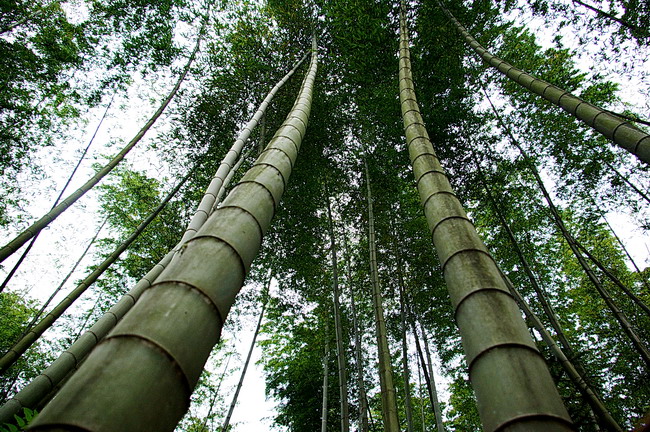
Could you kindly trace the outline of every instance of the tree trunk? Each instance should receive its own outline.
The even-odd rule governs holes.
[[[337,244],[335,237],[334,223],[332,217],[331,208],[328,195],[327,200],[328,223],[330,238],[330,245],[332,273],[333,299],[335,326],[335,332],[337,348],[337,355],[341,412],[341,432],[349,432],[349,412],[347,390],[347,379],[344,342],[340,308],[338,276]]]
[[[89,431],[104,430],[138,431],[147,430],[172,431],[187,408],[187,402],[213,346],[218,342],[224,321],[242,285],[282,195],[303,138],[308,120],[317,65],[317,45],[313,40],[311,64],[293,109],[268,145],[266,150],[224,201],[224,206],[216,210],[191,240],[183,245],[178,257],[140,298],[138,302],[105,339],[98,345],[79,370],[39,415],[32,427],[39,430],[84,429]]]
[[[33,408],[74,368],[78,366],[99,341],[103,339],[132,307],[146,289],[152,286],[161,273],[169,266],[172,259],[182,249],[182,245],[195,234],[195,230],[201,221],[189,225],[182,238],[186,241],[180,242],[127,293],[78,340],[56,359],[49,367],[9,401],[0,408],[0,423],[10,421],[16,413],[21,412],[22,407]],[[242,131],[221,164],[220,169],[225,166],[221,173],[214,176],[227,176],[222,184],[213,180],[205,195],[219,195],[222,189],[219,185],[226,186],[232,177],[231,170],[227,169],[234,161],[231,156],[240,152],[242,143],[250,133],[249,128],[255,117]],[[271,100],[273,96],[295,71],[303,59],[294,68],[283,77],[269,93],[258,110],[264,110]],[[269,149],[269,152],[275,152],[278,157],[280,149]]]
[[[404,384],[404,401],[407,426],[407,432],[413,432],[412,415],[412,409],[411,392],[409,380],[410,379],[408,357],[407,335],[404,299],[404,288],[403,283],[400,283],[400,290],[399,294],[400,306],[400,319],[402,343],[402,372]],[[401,263],[398,259],[398,278],[403,279],[401,268]]]
[[[355,347],[355,360],[357,372],[357,385],[359,393],[359,432],[368,432],[369,430],[367,411],[368,410],[363,371],[363,360],[361,342],[361,334],[358,323],[358,316],[356,306],[354,285],[352,281],[352,275],[350,267],[350,253],[345,235],[343,238],[346,257],[346,274],[350,291],[350,295],[352,318],[353,332]]]
[[[377,263],[374,226],[373,202],[367,163],[364,158],[365,173],[367,189],[369,236],[370,276],[372,285],[373,299],[373,306],[375,315],[379,373],[382,402],[382,415],[385,432],[398,432],[400,429],[397,414],[397,405],[393,380],[391,358],[388,343],[379,282]]]
[[[438,432],[444,432],[444,428],[442,420],[442,415],[439,402],[437,390],[435,382],[435,377],[427,335],[421,322],[419,323],[427,362],[427,368],[430,379],[430,385],[432,390],[433,398],[433,403],[434,413],[436,417],[436,424]]]
[[[17,341],[14,345],[0,360],[0,374],[3,373],[17,361],[26,351],[30,347],[40,338],[45,331],[49,329],[64,312],[94,283],[145,230],[148,226],[158,215],[175,195],[189,178],[193,170],[184,177],[144,221],[142,221],[132,234],[122,243],[94,270],[51,311],[36,325],[29,330],[26,334]]]
[[[635,155],[643,162],[650,164],[650,135],[607,111],[593,105],[552,84],[524,72],[490,53],[477,42],[451,13],[437,0],[437,3],[469,45],[485,62],[518,84],[559,107],[595,130],[622,148]]]
[[[409,41],[406,26],[406,9],[403,1],[400,21],[399,81],[401,106],[407,145],[418,189],[451,298],[466,354],[470,377],[476,396],[483,427],[488,432],[509,428],[532,431],[572,431],[572,424],[543,359],[531,337],[515,303],[500,275],[497,267],[454,193],[429,139],[417,104],[410,67]]]
[[[328,331],[326,331],[325,342],[324,354],[323,359],[323,373],[322,396],[321,423],[321,432],[327,432],[328,403],[328,383],[329,367],[328,363],[329,353],[329,336]]]

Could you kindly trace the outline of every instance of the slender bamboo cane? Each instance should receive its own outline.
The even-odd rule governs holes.
[[[308,120],[317,65],[317,46],[314,38],[311,64],[294,107],[265,150],[241,181],[230,193],[222,205],[206,222],[193,239],[183,245],[178,257],[142,295],[137,303],[106,338],[97,346],[78,371],[38,416],[32,428],[39,431],[69,429],[139,431],[146,430],[171,431],[186,410],[189,397],[213,346],[218,342],[224,321],[237,295],[281,197],[305,133]]]
[[[162,114],[176,94],[187,75],[194,60],[199,50],[201,42],[204,36],[204,27],[202,27],[193,50],[183,70],[172,89],[162,103],[148,121],[129,143],[107,164],[92,177],[82,186],[66,198],[49,212],[0,249],[0,262],[3,262],[6,258],[14,253],[23,245],[51,223],[62,213],[70,207],[98,183],[116,167],[144,136]]]
[[[605,406],[582,376],[577,370],[574,365],[566,356],[539,319],[534,313],[506,275],[502,273],[502,276],[512,294],[522,310],[546,343],[569,377],[580,391],[591,408],[599,417],[603,425],[607,430],[618,431],[622,432],[623,430],[613,418]]]
[[[108,221],[107,217],[102,223],[91,240],[88,243],[86,247],[73,266],[50,296],[42,306],[26,327],[21,335],[18,339],[22,339],[30,331],[57,294],[58,294],[83,260],[98,237],[103,228]]]
[[[580,0],[572,0],[573,2],[593,11],[598,15],[609,19],[616,22],[621,25],[638,34],[647,37],[649,34],[647,29],[643,29],[629,22],[610,13],[603,10],[599,9]]]
[[[59,317],[95,282],[144,231],[151,222],[152,222],[171,200],[185,183],[193,172],[192,170],[173,188],[165,198],[139,226],[134,231],[126,240],[122,243],[94,270],[51,311],[35,326],[12,347],[0,360],[0,373],[4,373],[13,363],[19,359],[22,355],[46,330],[50,328]]]
[[[328,382],[329,370],[329,333],[327,324],[326,320],[326,328],[325,343],[323,359],[323,370],[322,393],[321,423],[321,432],[327,432],[328,406],[328,390],[329,386]]]
[[[429,373],[418,333],[414,316],[411,310],[409,314],[411,328],[415,340],[416,348],[425,380],[426,385],[432,412],[435,414],[437,410],[436,407],[438,404],[437,392],[435,386],[435,382]]]
[[[345,350],[342,325],[340,299],[340,293],[338,277],[338,250],[335,236],[334,223],[328,194],[327,198],[328,226],[330,238],[330,246],[332,275],[333,301],[335,324],[335,331],[337,350],[337,358],[339,382],[339,391],[341,410],[341,432],[349,432],[350,427],[349,420],[349,411],[347,391],[347,368],[345,358]]]
[[[368,432],[369,428],[367,412],[368,411],[363,370],[363,360],[361,342],[361,332],[359,327],[357,309],[356,310],[355,292],[350,265],[351,256],[347,241],[347,238],[344,232],[343,237],[345,253],[346,275],[350,292],[350,297],[352,317],[352,321],[355,349],[355,359],[357,375],[357,384],[359,395],[359,432]]]
[[[61,199],[85,157],[108,113],[114,98],[114,94],[107,106],[98,124],[95,129],[93,134],[78,160],[75,166],[55,201],[50,209],[54,209]],[[27,256],[31,250],[39,235],[40,235],[40,230],[32,239],[10,271],[0,286],[0,292],[2,292]]]
[[[108,333],[132,307],[146,289],[150,287],[158,277],[169,265],[173,258],[181,249],[184,242],[180,242],[157,264],[94,325],[78,340],[58,358],[40,375],[0,408],[0,423],[10,421],[17,412],[23,407],[32,408],[69,374],[70,370],[78,365],[98,342],[105,337]],[[209,187],[205,194],[218,195],[215,204],[221,202],[222,191],[230,182],[238,166],[244,160],[240,158],[239,162],[227,173],[221,188]],[[240,154],[237,148],[244,137],[245,129],[235,142],[226,157],[230,156],[233,152]],[[193,237],[194,231],[189,231],[189,226],[182,237],[186,240]],[[291,76],[295,70],[291,70],[283,79]],[[275,86],[271,92],[276,91],[282,86]],[[224,159],[221,165],[231,163]],[[271,98],[266,97],[265,102],[270,102]]]
[[[442,418],[442,414],[438,397],[438,394],[435,382],[435,377],[429,344],[427,335],[423,325],[421,321],[419,323],[422,336],[422,340],[426,357],[427,363],[427,367],[430,378],[430,383],[433,391],[434,401],[433,405],[436,418],[436,424],[438,432],[444,432],[444,428]]]
[[[588,125],[619,146],[638,157],[642,161],[650,165],[650,135],[641,130],[606,110],[602,109],[591,104],[563,89],[531,75],[515,67],[490,53],[477,42],[451,13],[444,7],[440,1],[436,0],[439,6],[473,50],[488,64],[518,84],[561,108],[576,118]]]
[[[407,427],[407,432],[413,432],[412,409],[409,369],[407,335],[403,286],[400,286],[399,294],[400,306],[400,327],[402,342],[402,374],[404,390],[404,402]],[[401,279],[401,262],[398,261],[398,274]]]
[[[510,129],[501,118],[496,109],[494,109],[495,114],[502,128],[509,138],[510,142],[517,148],[527,164],[547,204],[553,220],[555,224],[566,241],[570,249],[592,284],[614,316],[619,323],[623,331],[631,342],[637,352],[644,361],[646,368],[650,370],[650,351],[641,339],[637,334],[626,316],[616,303],[606,288],[601,282],[585,259],[578,247],[577,242],[566,226],[545,185],[534,163],[520,143],[515,138]],[[488,101],[491,102],[488,95]]]
[[[650,317],[650,308],[635,294],[626,286],[622,283],[620,279],[615,276],[612,272],[608,270],[602,262],[583,246],[580,242],[576,240],[576,245],[610,280],[612,282],[617,286],[635,303]]]
[[[510,428],[532,431],[572,431],[571,421],[541,355],[532,340],[515,302],[501,278],[497,267],[454,193],[430,141],[419,110],[413,85],[406,20],[406,7],[403,1],[400,16],[399,84],[401,106],[407,145],[417,185],[441,264],[465,350],[470,379],[474,388],[484,429],[489,432]]]
[[[216,197],[224,182],[224,180],[240,155],[242,149],[248,140],[253,130],[260,120],[277,91],[283,86],[306,59],[306,54],[273,88],[267,95],[250,121],[244,127],[238,136],[235,142],[226,155],[218,168],[201,201],[194,216],[192,218],[187,230],[183,236],[180,243],[184,243],[192,237],[208,218],[216,201]]]
[[[240,377],[227,414],[222,425],[221,430],[223,432],[228,432],[228,429],[233,412],[237,403],[238,398],[252,355],[262,322],[267,303],[267,294],[272,277],[270,275],[269,277],[265,291],[262,307],[256,328],[253,337]]]
[[[211,432],[213,423],[211,417],[217,397],[218,397],[221,386],[222,385],[227,372],[229,363],[232,356],[230,352],[227,357],[225,366],[220,378],[219,383],[214,391],[214,395],[210,402],[210,407],[207,414],[204,419],[202,425],[203,430],[207,430],[207,422],[209,418],[211,422],[211,428],[209,429]]]
[[[382,299],[380,288],[377,264],[374,224],[373,201],[367,162],[364,158],[364,166],[367,190],[369,255],[370,267],[370,277],[372,285],[372,291],[373,307],[375,315],[379,373],[382,402],[382,415],[385,432],[396,432],[400,431],[397,413],[397,407],[390,352],[388,344],[385,320],[383,312]]]

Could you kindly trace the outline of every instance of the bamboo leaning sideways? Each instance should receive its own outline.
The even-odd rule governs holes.
[[[188,407],[190,394],[214,345],[218,342],[224,321],[241,287],[285,188],[307,127],[317,66],[317,50],[314,38],[311,63],[294,107],[254,165],[228,195],[221,206],[207,220],[192,239],[184,244],[177,257],[113,330],[95,349],[80,368],[39,415],[29,430],[107,430],[140,431],[145,430],[172,431]]]
[[[155,266],[127,293],[87,331],[35,379],[15,395],[0,408],[0,423],[10,421],[23,407],[32,408],[36,407],[70,372],[76,368],[98,342],[105,337],[108,333],[134,305],[144,291],[152,285],[156,279],[169,264],[184,242],[180,243],[171,251]],[[252,118],[240,133],[224,159],[205,193],[208,198],[202,201],[204,207],[215,206],[218,202],[216,197],[221,197],[225,188],[232,177],[233,171],[226,169],[232,165],[248,140],[251,132],[255,127],[275,95],[291,77],[307,57],[305,55],[273,88],[267,95]],[[194,218],[183,235],[185,241],[191,238],[195,229],[201,225]],[[201,218],[203,212],[197,212]]]

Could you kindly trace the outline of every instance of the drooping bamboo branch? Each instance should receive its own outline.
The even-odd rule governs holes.
[[[440,1],[436,0],[439,6],[473,50],[488,64],[518,84],[559,107],[595,130],[622,148],[633,154],[645,163],[650,164],[650,135],[608,111],[595,106],[563,89],[531,75],[515,67],[490,53],[477,42],[451,13],[444,7]]]
[[[83,151],[58,196],[53,204],[51,209],[54,209],[60,201],[77,171],[83,161],[99,130],[108,113],[114,98],[114,94],[107,106],[98,124],[95,129],[93,134]],[[41,232],[40,230],[31,240],[19,258],[5,278],[0,287],[0,292],[2,292],[29,253]]]
[[[0,249],[0,262],[3,262],[6,258],[14,253],[24,244],[35,236],[84,195],[97,184],[117,166],[144,136],[162,114],[176,94],[185,79],[200,48],[201,42],[204,36],[204,26],[202,26],[194,48],[182,72],[171,90],[155,112],[146,123],[128,144],[110,161],[83,185],[57,205],[50,211]]]
[[[373,307],[375,316],[377,345],[382,407],[382,415],[385,432],[396,432],[400,431],[397,413],[397,405],[393,380],[392,365],[383,310],[379,280],[376,253],[376,247],[374,225],[373,201],[367,162],[364,157],[364,165],[367,190],[369,259],[370,263],[370,276],[372,288]]]
[[[441,264],[465,350],[470,379],[476,395],[479,411],[484,429],[489,432],[509,427],[532,431],[572,431],[571,421],[559,395],[543,359],[531,337],[515,302],[501,278],[497,267],[454,193],[430,141],[418,106],[413,84],[406,20],[406,7],[403,1],[400,17],[399,83],[401,106],[408,150],[425,214]]]
[[[168,267],[174,256],[181,250],[184,243],[182,241],[157,264],[126,294],[105,314],[78,340],[63,353],[40,375],[0,408],[0,423],[9,421],[24,407],[33,408],[67,376],[73,368],[77,367],[99,341],[103,339],[132,307],[145,290],[149,288],[163,271]],[[232,169],[222,170],[221,176],[226,176],[220,188],[218,183],[213,181],[211,186],[206,191],[206,195],[216,195],[215,204],[220,204],[224,189],[230,182],[238,167],[247,156],[243,155]],[[233,163],[228,159],[234,153],[239,154],[241,142],[245,137],[248,128],[244,128],[219,167]],[[294,68],[282,78],[269,94],[276,92],[282,85],[294,72]],[[189,226],[182,237],[186,240],[193,237],[198,222],[194,222],[192,231]],[[263,101],[270,104],[271,98],[267,96]]]
[[[314,39],[311,64],[294,107],[265,150],[254,165],[192,239],[183,245],[178,257],[140,298],[138,302],[105,339],[98,345],[78,371],[37,417],[32,429],[41,431],[65,428],[81,428],[89,431],[104,430],[138,431],[145,430],[171,431],[186,410],[190,394],[214,345],[218,342],[224,321],[237,295],[281,197],[305,133],[308,120],[317,65],[317,47]]]
[[[609,430],[622,432],[622,428],[618,424],[611,416],[609,412],[593,390],[585,380],[582,374],[578,372],[573,363],[567,357],[560,348],[539,319],[530,308],[523,297],[519,293],[506,275],[502,273],[505,282],[521,309],[542,337],[551,350],[553,354],[564,369],[569,377],[583,395],[593,411],[599,418],[603,425]]]
[[[0,373],[3,373],[21,357],[24,353],[46,330],[50,328],[59,317],[94,283],[145,230],[148,226],[160,213],[171,200],[190,177],[194,170],[192,170],[173,188],[163,200],[151,213],[146,219],[142,221],[129,237],[123,242],[95,269],[50,312],[36,325],[27,332],[0,360]]]
[[[333,299],[335,326],[335,331],[337,350],[337,358],[339,382],[339,393],[341,409],[341,432],[349,432],[349,412],[347,390],[347,367],[345,359],[345,350],[342,324],[340,300],[340,293],[338,277],[338,259],[337,255],[338,251],[330,202],[328,195],[327,199],[328,230],[329,228],[332,277]]]

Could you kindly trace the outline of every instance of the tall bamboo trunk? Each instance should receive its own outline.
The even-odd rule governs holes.
[[[444,7],[440,1],[436,0],[436,2],[472,49],[488,64],[513,81],[564,110],[601,134],[622,148],[633,154],[645,163],[650,164],[650,135],[612,113],[591,104],[563,89],[531,75],[515,67],[490,53],[476,41],[450,12]]]
[[[547,203],[554,222],[567,243],[574,256],[592,284],[614,316],[619,323],[623,331],[631,342],[637,352],[646,364],[646,368],[650,371],[650,351],[636,333],[628,319],[613,299],[609,292],[596,275],[591,267],[586,261],[578,247],[577,242],[566,226],[545,185],[534,163],[525,150],[514,136],[501,117],[488,97],[494,112],[502,128],[507,135],[510,141],[518,150],[532,173],[539,188]]]
[[[38,416],[33,426],[34,430],[64,430],[68,429],[140,431],[145,430],[171,431],[187,409],[190,396],[213,346],[218,342],[224,321],[242,285],[282,195],[306,131],[317,65],[317,46],[314,38],[311,64],[291,112],[254,165],[192,239],[183,245],[178,258],[158,278],[153,286],[144,292],[137,303],[106,338],[99,344],[78,371]]]
[[[185,79],[200,48],[201,42],[204,36],[204,26],[202,26],[194,48],[181,74],[175,84],[162,103],[146,123],[129,143],[110,161],[83,185],[71,194],[60,203],[12,240],[0,249],[0,262],[2,262],[51,223],[61,214],[70,207],[98,183],[116,167],[145,135],[162,114],[171,101],[177,93],[181,85]]]
[[[20,338],[0,360],[0,374],[3,373],[17,361],[43,334],[47,330],[60,318],[63,314],[119,257],[144,231],[148,226],[159,214],[176,194],[189,178],[193,171],[190,171],[173,189],[145,220],[141,222],[131,235],[122,243],[100,264],[73,290],[37,324],[30,329],[24,336]]]
[[[0,408],[0,424],[11,420],[15,414],[20,412],[23,407],[34,408],[82,361],[100,340],[102,340],[132,307],[146,289],[150,287],[164,270],[168,267],[172,259],[181,248],[184,242],[180,243],[158,263],[78,340],[73,344],[36,378]],[[224,178],[223,182],[213,180],[206,191],[205,195],[220,197],[224,188],[228,185],[234,174],[233,170],[223,170],[215,175],[216,178]],[[241,147],[248,137],[254,117],[240,133],[221,164],[230,167],[233,155],[240,155]],[[304,59],[302,59],[273,87],[257,110],[263,112],[279,89],[293,74]],[[190,224],[183,235],[183,239],[188,240],[194,236],[196,227],[200,221]],[[220,201],[215,198],[214,205]]]
[[[367,163],[364,158],[364,163],[367,191],[369,236],[369,245],[370,275],[372,286],[373,307],[375,315],[378,356],[378,360],[380,383],[382,402],[382,415],[385,432],[396,432],[400,431],[397,413],[397,405],[393,380],[392,367],[382,303],[377,264],[374,225],[373,202],[371,190],[370,179]]]
[[[401,105],[407,145],[418,189],[447,285],[465,350],[470,379],[474,389],[484,430],[490,432],[498,430],[559,431],[572,431],[572,424],[543,359],[531,337],[515,302],[501,278],[498,268],[455,195],[433,148],[420,114],[413,85],[406,21],[406,9],[403,2],[400,18],[399,84]]]
[[[332,273],[333,300],[335,324],[335,332],[337,348],[337,356],[339,383],[339,387],[341,410],[341,432],[349,432],[349,413],[347,389],[347,379],[344,342],[340,306],[338,275],[337,245],[335,235],[334,225],[329,198],[328,196],[327,201],[328,220],[330,239],[330,245]]]
[[[368,432],[369,428],[367,412],[368,410],[363,371],[363,359],[361,343],[361,333],[358,322],[358,316],[356,306],[354,285],[352,279],[352,274],[350,266],[350,252],[348,247],[347,240],[344,233],[343,239],[346,256],[346,273],[350,294],[353,333],[355,348],[355,359],[357,375],[357,384],[359,396],[359,432]]]

